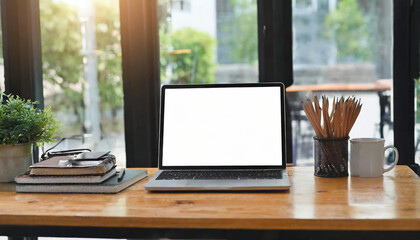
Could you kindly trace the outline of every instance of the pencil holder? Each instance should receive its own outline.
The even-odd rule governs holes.
[[[315,159],[314,168],[314,175],[320,177],[344,177],[348,176],[348,142],[349,138],[329,139],[322,139],[314,136],[314,161]]]

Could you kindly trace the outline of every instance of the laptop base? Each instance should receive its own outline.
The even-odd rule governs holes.
[[[286,190],[290,189],[290,183],[286,171],[283,171],[283,179],[261,179],[239,180],[155,180],[160,174],[163,171],[159,169],[145,185],[145,189],[148,191],[263,191],[282,190]]]

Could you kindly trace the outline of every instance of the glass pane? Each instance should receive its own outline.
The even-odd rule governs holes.
[[[387,144],[393,144],[393,135],[391,107],[392,70],[393,18],[393,0],[387,0],[376,1],[366,0],[293,0],[293,42],[294,85],[288,89],[288,97],[292,112],[292,123],[294,139],[294,162],[299,165],[313,165],[313,142],[312,137],[314,133],[302,110],[300,100],[310,98],[314,95],[326,95],[331,99],[335,96],[339,97],[354,96],[361,99],[363,106],[357,121],[349,137],[384,137]]]
[[[5,91],[5,87],[4,83],[5,79],[4,78],[4,66],[3,51],[2,34],[2,29],[0,28],[0,92],[4,92]],[[0,17],[0,25],[1,27],[1,16]],[[1,10],[1,6],[0,5],[0,10]],[[1,15],[1,11],[0,12]]]
[[[205,83],[258,82],[258,53],[257,20],[257,7],[256,0],[159,0],[158,14],[159,18],[159,24],[161,75],[161,82],[168,84]]]
[[[63,123],[63,136],[74,138],[62,144],[61,148],[87,147],[98,150],[111,150],[116,156],[118,166],[125,166],[125,153],[122,78],[119,9],[119,0],[40,0],[40,9],[45,106],[51,106],[54,112]]]
[[[420,164],[420,77],[416,79],[414,79],[415,83],[415,99],[414,103],[415,111],[415,163]],[[419,52],[419,59],[420,57],[420,50]]]

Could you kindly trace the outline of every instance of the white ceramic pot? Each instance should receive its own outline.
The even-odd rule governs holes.
[[[32,144],[27,144],[5,145],[0,145],[0,182],[10,182],[14,180],[15,176],[19,175],[27,171],[32,162],[33,155],[32,154]]]

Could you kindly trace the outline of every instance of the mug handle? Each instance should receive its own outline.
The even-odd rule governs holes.
[[[387,167],[385,167],[383,171],[384,173],[389,171],[393,169],[398,162],[399,158],[399,153],[397,149],[395,147],[391,146],[386,146],[384,149],[384,154],[387,149],[392,149],[394,151],[395,155],[394,162],[392,164]]]

